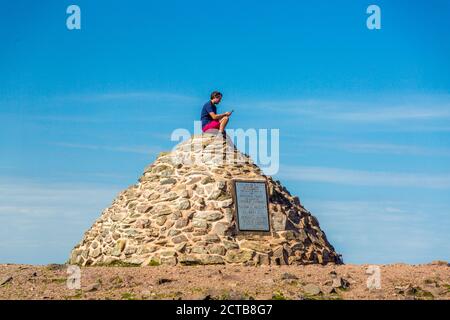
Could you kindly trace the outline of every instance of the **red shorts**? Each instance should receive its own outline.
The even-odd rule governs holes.
[[[205,132],[210,129],[219,129],[220,127],[220,122],[216,120],[212,120],[212,121],[206,124],[202,129],[203,132]]]

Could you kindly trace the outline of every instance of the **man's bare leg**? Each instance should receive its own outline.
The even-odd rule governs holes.
[[[219,132],[223,133],[227,124],[229,120],[229,117],[225,116],[226,117],[221,118],[219,122],[220,122]]]

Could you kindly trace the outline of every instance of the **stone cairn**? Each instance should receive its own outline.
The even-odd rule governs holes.
[[[301,205],[299,198],[291,195],[279,182],[263,174],[259,167],[246,155],[239,152],[230,139],[219,135],[206,133],[194,136],[178,145],[170,152],[160,154],[154,163],[146,167],[138,182],[120,193],[113,202],[101,215],[71,252],[69,263],[85,266],[94,265],[202,265],[210,264],[283,265],[342,263],[341,257],[328,241],[316,218]],[[263,234],[238,232],[232,193],[232,179],[266,180],[268,186],[271,232]]]

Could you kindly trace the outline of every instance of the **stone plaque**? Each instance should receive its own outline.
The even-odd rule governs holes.
[[[234,195],[237,225],[239,231],[270,232],[268,205],[268,199],[266,183],[265,181],[239,180],[234,180]]]

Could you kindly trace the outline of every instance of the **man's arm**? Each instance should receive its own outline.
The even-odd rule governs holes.
[[[231,114],[232,113],[228,112],[221,114],[215,114],[214,112],[210,112],[209,114],[213,120],[219,120],[226,116],[230,116]]]

